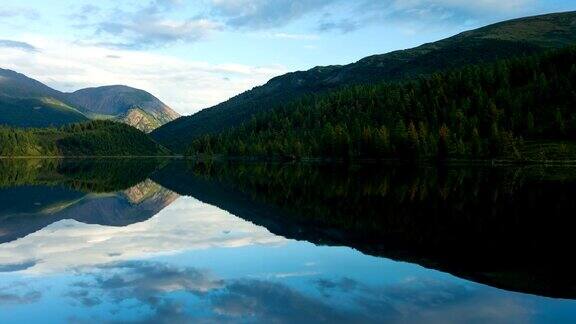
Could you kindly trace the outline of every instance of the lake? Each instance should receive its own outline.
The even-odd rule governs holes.
[[[543,166],[425,166],[268,163],[203,163],[181,160],[137,159],[63,160],[19,159],[0,161],[0,322],[5,323],[185,323],[189,322],[374,323],[576,323],[576,267],[571,259],[576,241],[576,168]]]

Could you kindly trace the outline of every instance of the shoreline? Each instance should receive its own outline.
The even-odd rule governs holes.
[[[0,156],[0,160],[52,159],[157,159],[176,159],[203,162],[236,162],[259,163],[295,163],[362,164],[377,164],[382,163],[386,165],[427,165],[450,166],[466,165],[471,166],[515,166],[534,165],[557,166],[576,166],[576,160],[518,160],[496,159],[452,159],[440,161],[432,160],[375,159],[366,158],[358,159],[318,158],[307,158],[293,159],[275,158],[216,156],[199,157],[179,155],[169,155],[117,156],[112,155],[110,156]]]
[[[94,159],[101,158],[120,159],[127,158],[125,159],[140,158],[186,158],[183,156],[176,155],[158,156],[125,156],[119,155],[121,156],[0,156],[0,160],[19,159]]]

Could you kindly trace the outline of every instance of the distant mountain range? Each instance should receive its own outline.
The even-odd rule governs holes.
[[[148,92],[130,87],[119,85],[84,89],[71,93],[60,92],[22,74],[10,70],[0,69],[0,125],[20,127],[37,127],[56,126],[93,119],[111,119],[120,121],[135,127],[147,133],[162,125],[179,117],[178,113]]]
[[[465,32],[437,42],[425,44],[416,48],[367,57],[353,64],[338,66],[317,67],[310,70],[290,73],[274,78],[264,85],[250,90],[216,106],[205,109],[191,116],[183,117],[164,125],[152,132],[153,138],[165,146],[177,152],[182,152],[194,139],[206,134],[213,134],[237,126],[246,121],[256,114],[272,109],[281,103],[299,98],[308,94],[318,93],[356,84],[369,84],[406,79],[474,64],[493,62],[497,60],[542,52],[549,49],[560,48],[576,43],[576,12],[566,12],[512,20]]]

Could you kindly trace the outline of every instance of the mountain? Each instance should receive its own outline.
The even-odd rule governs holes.
[[[67,100],[85,114],[92,118],[113,118],[135,127],[146,132],[150,131],[181,116],[153,95],[145,91],[121,85],[114,86],[108,86],[83,89],[66,95]]]
[[[31,127],[58,126],[71,123],[89,120],[86,116],[73,107],[61,101],[61,93],[35,80],[29,78],[22,74],[8,70],[0,69],[0,125],[7,125],[19,127]]]
[[[0,68],[0,95],[5,96],[25,98],[34,97],[51,97],[56,98],[60,97],[62,93],[22,74],[14,71]]]
[[[162,125],[179,117],[177,113],[153,95],[143,90],[118,85],[84,89],[71,93],[60,92],[22,74],[10,70],[0,69],[0,125],[20,127],[36,127],[57,126],[94,119],[111,119],[118,120],[146,132],[149,132]]]
[[[556,160],[573,160],[576,156],[576,111],[574,107],[576,98],[576,45],[566,48],[449,71],[409,81],[353,86],[309,96],[254,115],[250,121],[220,134],[206,135],[192,141],[186,153],[193,156],[201,154],[273,159],[297,158],[434,160],[459,159],[499,159],[529,161]]]
[[[576,12],[566,12],[512,20],[465,32],[437,42],[425,44],[416,48],[367,57],[353,64],[338,66],[317,67],[310,70],[290,73],[274,78],[264,85],[250,90],[216,106],[205,109],[191,116],[180,118],[157,129],[152,134],[153,138],[173,150],[182,151],[193,139],[206,134],[217,133],[228,128],[239,125],[256,114],[270,109],[282,102],[299,98],[308,94],[331,90],[350,85],[400,80],[473,64],[487,63],[502,59],[531,54],[576,43]]]

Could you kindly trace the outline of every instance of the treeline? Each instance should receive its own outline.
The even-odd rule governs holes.
[[[57,152],[55,147],[41,142],[40,139],[33,130],[29,130],[14,128],[0,126],[0,156],[26,156],[49,155],[56,155]]]
[[[0,127],[0,156],[132,156],[155,155],[167,155],[168,151],[156,143],[145,134],[130,126],[112,121],[92,121],[83,123],[72,124],[57,128],[34,128],[24,129],[5,127]]]
[[[574,150],[569,141],[576,133],[576,47],[530,56],[524,56],[487,65],[472,66],[406,82],[353,86],[329,93],[306,97],[287,104],[281,104],[267,112],[255,116],[248,122],[219,134],[207,135],[194,140],[187,151],[187,155],[208,154],[222,154],[230,156],[277,157],[378,158],[428,159],[433,158],[477,158],[546,159],[550,146],[548,142],[546,151],[536,144],[545,141],[563,142],[556,149],[568,151]]]

